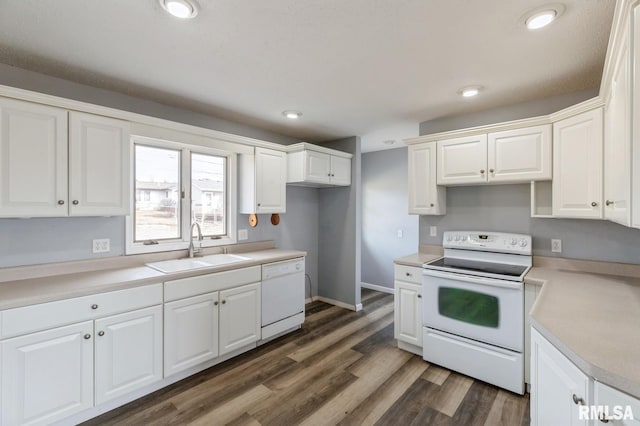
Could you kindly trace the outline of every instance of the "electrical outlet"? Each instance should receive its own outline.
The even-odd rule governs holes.
[[[551,242],[551,251],[559,253],[562,252],[562,240],[558,239],[552,239]]]
[[[238,240],[247,240],[248,238],[248,230],[246,229],[239,229],[238,232]]]
[[[94,239],[93,242],[93,253],[106,253],[110,251],[110,239]]]
[[[437,227],[435,226],[430,226],[429,231],[430,229],[430,236],[433,237],[437,236]]]
[[[398,229],[397,232],[397,238],[402,239],[403,237],[403,231],[402,229]]]

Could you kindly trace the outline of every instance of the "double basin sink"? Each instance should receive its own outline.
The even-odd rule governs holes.
[[[242,261],[250,260],[250,258],[232,254],[215,254],[217,255],[212,255],[194,258],[187,258],[148,263],[145,265],[163,273],[172,273],[211,267],[221,266]]]

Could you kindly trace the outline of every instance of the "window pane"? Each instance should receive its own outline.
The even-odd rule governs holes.
[[[498,299],[494,296],[459,288],[439,287],[438,298],[439,314],[460,321],[476,325],[497,328],[499,324],[499,304]]]
[[[135,214],[134,241],[139,241],[181,238],[180,219],[180,151],[140,145],[135,145],[135,191],[136,195]]]
[[[216,156],[192,153],[191,160],[191,207],[192,221],[200,224],[203,236],[220,236],[226,234],[226,158]]]

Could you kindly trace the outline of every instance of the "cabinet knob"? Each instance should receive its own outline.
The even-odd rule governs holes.
[[[328,173],[328,177],[331,177],[331,173]]]
[[[58,203],[60,205],[64,205],[65,203],[65,201],[63,200],[58,200],[57,204]]]
[[[494,169],[489,169],[490,174],[491,173],[494,173]]]
[[[592,202],[591,205],[593,207],[595,207],[599,204],[596,202]]]
[[[87,334],[84,335],[84,339],[87,340],[91,338],[91,335],[87,333]]]
[[[332,172],[331,177],[335,177],[335,173],[334,175]]]
[[[606,200],[605,204],[607,205],[605,206],[609,206],[614,204],[614,201]]]
[[[604,413],[600,413],[598,417],[598,420],[602,423],[609,423],[609,420],[606,418]]]
[[[214,301],[214,306],[218,306],[219,304],[219,302],[218,301]]]
[[[91,307],[91,309],[96,310],[98,309],[98,305],[97,304],[93,304]]]
[[[485,172],[484,168],[483,170],[482,168],[480,171],[481,174],[484,174]]]
[[[261,205],[261,203],[257,203],[257,206],[260,207]]]
[[[430,207],[434,207],[435,206],[434,203],[430,203]]]
[[[220,303],[225,304],[226,304],[226,300],[224,300]]]
[[[421,294],[419,294],[418,293],[417,298],[422,298]]]
[[[579,397],[575,394],[572,395],[572,399],[574,403],[574,404],[579,405],[584,405],[584,401],[583,398]]]
[[[412,274],[408,272],[407,271],[405,275],[408,277],[411,277],[412,275]]]
[[[77,200],[73,200],[72,203],[74,205],[78,205],[79,203],[79,201]]]
[[[100,336],[104,336],[105,332],[103,331],[99,331],[101,332],[98,332],[99,337]]]

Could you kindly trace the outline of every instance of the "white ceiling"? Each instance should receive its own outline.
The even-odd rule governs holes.
[[[548,28],[535,32],[527,31],[521,21],[522,14],[547,3],[539,0],[199,0],[200,12],[194,20],[182,21],[165,14],[156,0],[0,0],[0,62],[261,127],[309,141],[372,133],[390,123],[422,121],[510,104],[599,86],[615,1],[611,0],[565,0],[565,14]],[[481,84],[487,88],[476,100],[462,100],[455,92],[463,85]],[[286,109],[300,109],[305,115],[297,122],[286,121],[280,113]]]

